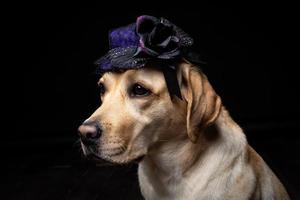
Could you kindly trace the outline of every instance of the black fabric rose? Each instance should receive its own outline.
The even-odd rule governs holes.
[[[150,16],[145,15],[138,18],[136,24],[136,32],[140,38],[139,42],[139,46],[135,55],[136,56],[142,56],[147,55],[150,57],[154,57],[160,59],[173,59],[181,54],[181,47],[191,46],[193,42],[192,38],[191,38],[179,28],[172,24],[167,20],[163,18],[160,19]]]

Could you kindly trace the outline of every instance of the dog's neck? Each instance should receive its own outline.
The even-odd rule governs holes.
[[[139,176],[142,193],[157,193],[161,195],[169,196],[176,193],[181,193],[176,188],[187,188],[189,191],[193,188],[189,188],[197,178],[189,176],[192,174],[197,174],[197,175],[203,184],[214,175],[228,166],[217,164],[223,162],[225,158],[228,164],[229,159],[234,160],[238,155],[243,153],[246,145],[246,139],[241,129],[231,118],[225,108],[223,108],[218,118],[213,125],[208,128],[201,133],[197,143],[193,143],[187,138],[183,140],[166,142],[149,153],[139,165]],[[186,187],[177,187],[179,184],[186,184]],[[217,167],[222,165],[222,169]],[[145,188],[143,184],[148,184]],[[194,184],[200,184],[199,182]],[[202,171],[206,173],[201,173]],[[180,191],[184,193],[185,191]]]

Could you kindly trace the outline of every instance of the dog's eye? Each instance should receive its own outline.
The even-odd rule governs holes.
[[[104,95],[105,91],[106,93],[106,89],[104,85],[105,84],[100,83],[99,86],[100,94],[101,96]]]
[[[134,84],[131,89],[130,94],[131,96],[136,97],[141,97],[150,95],[152,93],[149,90],[138,84]]]

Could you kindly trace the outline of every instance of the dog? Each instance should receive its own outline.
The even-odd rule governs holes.
[[[138,176],[141,192],[145,199],[154,200],[206,200],[210,199],[231,200],[256,200],[260,199],[267,200],[288,200],[289,196],[282,184],[260,156],[248,144],[244,133],[237,123],[231,118],[229,113],[223,105],[221,99],[215,92],[204,73],[196,66],[183,58],[178,64],[176,73],[183,100],[170,97],[163,74],[156,66],[152,65],[139,69],[134,69],[121,72],[108,72],[103,74],[98,83],[101,93],[101,106],[79,127],[82,149],[85,155],[106,160],[113,163],[123,164],[138,161]]]

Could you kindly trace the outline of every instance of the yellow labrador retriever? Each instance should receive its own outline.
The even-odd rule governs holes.
[[[222,104],[220,97],[216,94],[205,75],[189,62],[184,59],[177,68],[177,76],[183,99],[175,98],[171,101],[162,72],[157,70],[155,66],[150,66],[139,69],[128,70],[122,73],[112,72],[105,73],[99,80],[102,104],[79,128],[82,141],[82,148],[85,154],[110,161],[114,163],[124,164],[139,159],[138,177],[142,194],[148,200],[206,200],[210,199],[219,200],[244,200],[248,199],[279,200],[285,200],[289,198],[285,188],[259,155],[248,145],[242,129],[233,121],[228,112]]]

